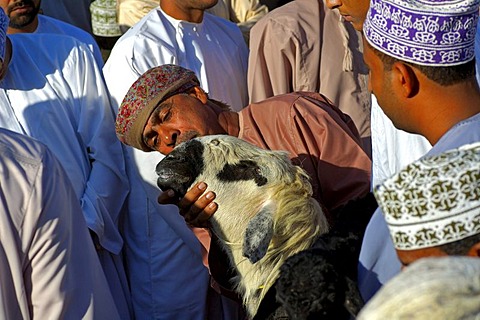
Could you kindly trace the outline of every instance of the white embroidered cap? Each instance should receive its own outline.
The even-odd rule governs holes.
[[[7,15],[4,11],[4,10],[0,8],[0,58],[2,62],[3,62],[5,58],[6,44],[6,39],[7,31],[9,24],[9,19]]]
[[[122,35],[119,25],[117,21],[117,0],[97,0],[92,2],[90,6],[92,27],[92,33],[97,36],[106,37],[117,37]]]
[[[358,315],[357,320],[414,319],[412,320],[449,319],[478,319],[480,315],[480,261],[477,257],[455,256],[445,256],[443,257],[430,257],[417,260],[385,284],[365,306]]]
[[[411,164],[375,188],[374,194],[385,216],[395,248],[402,250],[413,250],[436,246],[457,241],[476,234],[480,233],[480,143],[475,143],[433,156],[426,157]]]
[[[480,0],[371,0],[369,10],[363,27],[364,35],[369,44],[381,52],[398,59],[420,65],[431,66],[451,66],[463,64],[475,58],[474,43],[479,10]]]

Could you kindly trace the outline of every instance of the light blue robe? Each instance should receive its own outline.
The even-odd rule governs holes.
[[[382,210],[379,207],[374,214],[367,227],[362,245],[359,261],[359,272],[358,277],[360,290],[363,298],[366,302],[377,292],[380,287],[394,276],[400,272],[401,265],[396,254]],[[480,141],[480,113],[459,123],[453,127],[446,133],[439,140],[425,156],[435,155],[454,148],[467,144]]]

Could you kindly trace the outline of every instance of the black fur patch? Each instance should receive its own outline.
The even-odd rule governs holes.
[[[267,182],[267,178],[260,174],[260,169],[256,162],[249,160],[242,160],[238,163],[234,164],[226,164],[221,171],[217,174],[217,178],[221,181],[225,181],[230,182],[243,180],[244,181],[250,180],[254,180],[258,186],[264,186]]]
[[[269,244],[273,236],[273,213],[265,206],[259,213],[252,218],[248,224],[245,232],[242,250],[242,255],[250,260],[251,263],[255,263],[264,257],[268,250]]]
[[[191,140],[177,147],[167,156],[158,163],[156,167],[156,172],[158,176],[157,184],[162,190],[173,189],[179,197],[183,197],[188,189],[198,176],[203,172],[205,165],[203,161],[204,146],[199,141]]]

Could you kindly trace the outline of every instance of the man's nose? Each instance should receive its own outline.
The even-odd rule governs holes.
[[[332,10],[333,9],[335,9],[341,6],[342,5],[342,1],[340,0],[326,0],[326,4],[328,8]]]

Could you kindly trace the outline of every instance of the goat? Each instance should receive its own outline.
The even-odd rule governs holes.
[[[320,235],[311,248],[300,252],[288,258],[280,269],[280,273],[276,282],[265,295],[253,320],[287,319],[294,320],[321,319],[347,320],[354,319],[364,304],[357,285],[357,275],[358,261],[363,237],[366,227],[378,205],[372,193],[352,200],[336,210],[333,226],[327,233]]]
[[[162,190],[173,189],[180,198],[196,182],[205,181],[210,189],[216,193],[217,211],[210,220],[211,230],[220,240],[220,245],[227,254],[238,275],[233,280],[234,288],[241,296],[250,318],[254,316],[262,298],[278,277],[280,267],[287,258],[301,251],[311,247],[318,237],[328,231],[328,222],[318,202],[312,198],[312,190],[308,176],[304,170],[290,162],[287,152],[265,150],[232,136],[214,135],[193,139],[179,145],[157,165],[156,170],[158,177],[157,184]]]

